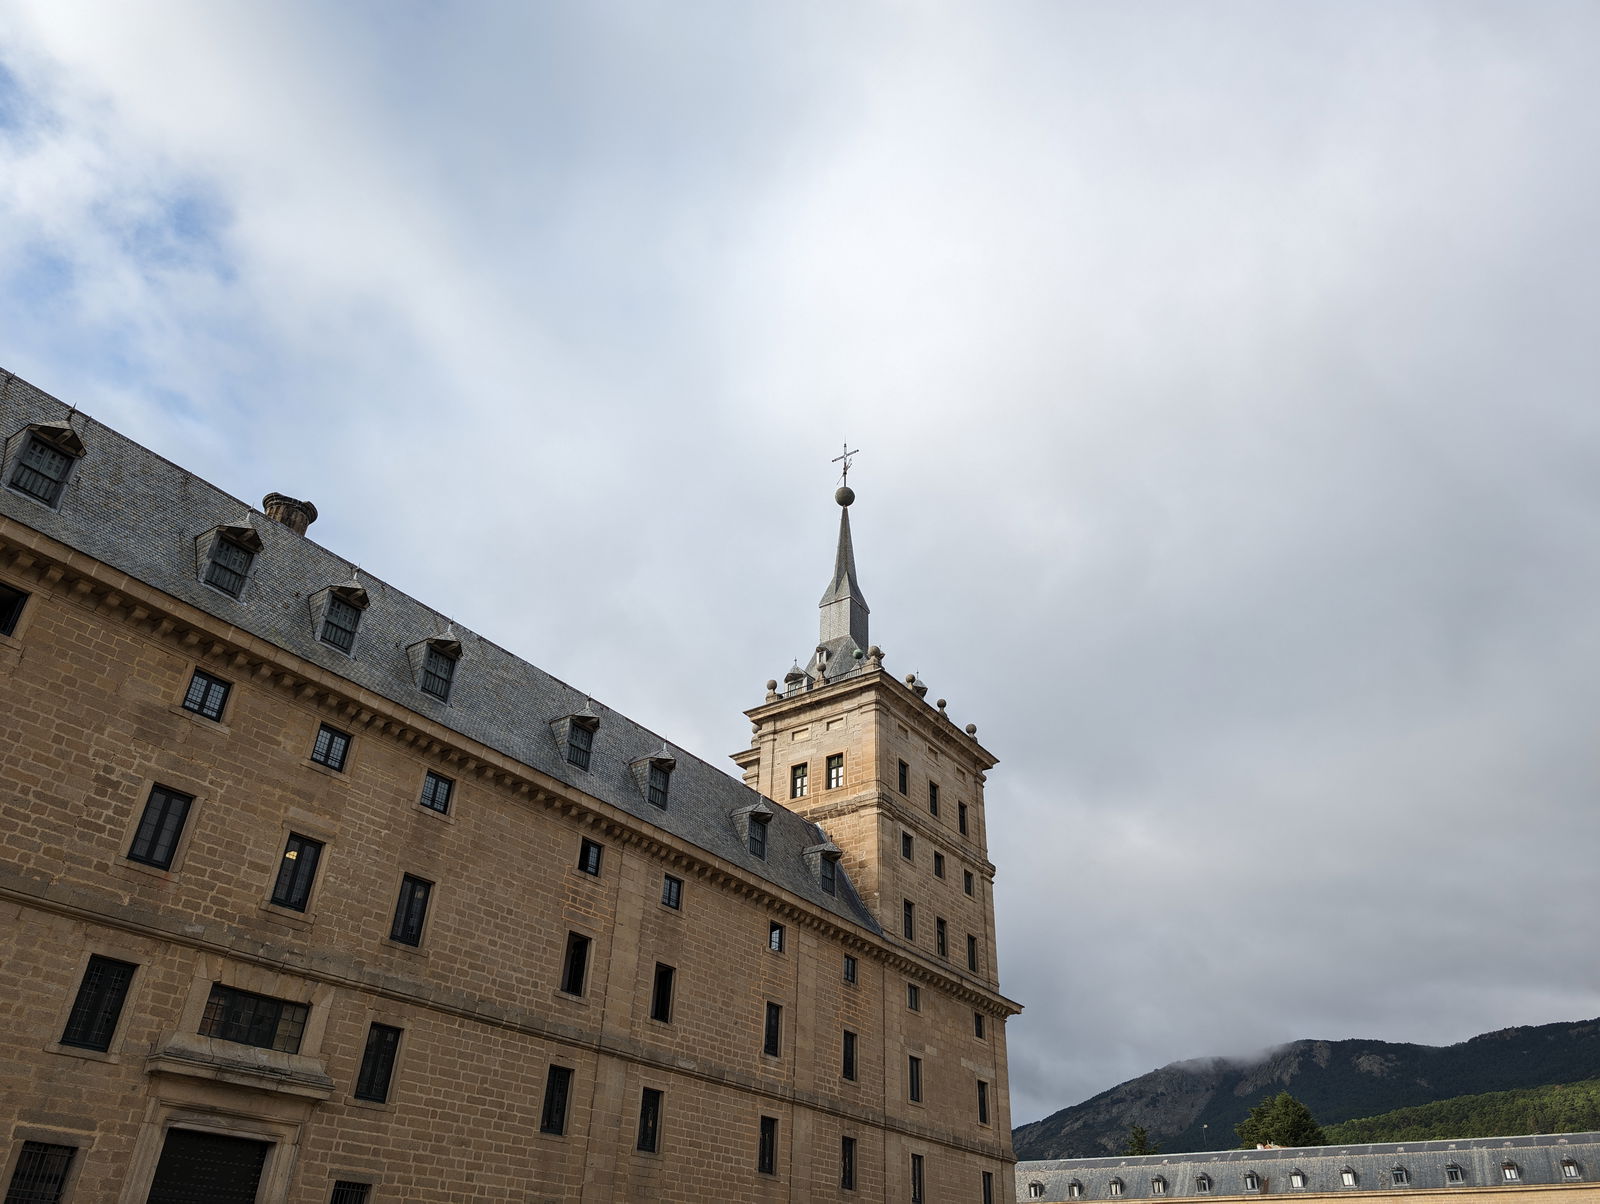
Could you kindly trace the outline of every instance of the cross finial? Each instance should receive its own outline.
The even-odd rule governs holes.
[[[842,445],[842,454],[831,461],[835,463],[842,463],[841,485],[847,485],[847,478],[851,465],[851,458],[858,453],[860,449],[849,449],[847,440]]]

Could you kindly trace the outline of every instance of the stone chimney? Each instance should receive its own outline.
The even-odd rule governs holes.
[[[263,500],[263,509],[268,518],[303,536],[311,523],[315,521],[318,515],[316,507],[310,502],[295,499],[279,493],[270,493]]]

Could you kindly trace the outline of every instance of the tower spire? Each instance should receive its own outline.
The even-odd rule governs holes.
[[[843,454],[834,461],[842,464],[841,483],[834,497],[841,509],[840,524],[833,576],[819,603],[820,615],[819,644],[808,671],[816,678],[834,679],[859,665],[868,646],[868,617],[870,612],[857,579],[848,509],[855,499],[855,492],[845,483],[855,452],[845,443]]]

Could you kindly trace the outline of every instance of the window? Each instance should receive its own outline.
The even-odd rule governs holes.
[[[575,720],[570,724],[567,741],[566,758],[569,764],[586,771],[590,768],[593,746],[594,728]]]
[[[101,1051],[108,1051],[136,968],[133,964],[96,955],[90,957],[60,1043],[66,1045]]]
[[[1409,1175],[1407,1170],[1402,1167],[1394,1167],[1391,1172],[1391,1177],[1392,1185],[1397,1186],[1406,1186],[1409,1182]]]
[[[749,853],[764,861],[767,854],[767,827],[771,817],[754,811],[749,817],[747,840]]]
[[[1307,1182],[1307,1178],[1304,1172],[1298,1169],[1292,1171],[1289,1176],[1290,1182],[1290,1186],[1295,1189],[1301,1189],[1305,1188]]]
[[[826,894],[833,896],[837,894],[837,858],[833,856],[822,856],[819,862],[819,884]]]
[[[967,947],[967,961],[968,969],[975,972],[979,969],[978,948],[977,937],[969,934],[966,939]]]
[[[1512,1182],[1519,1181],[1521,1177],[1519,1166],[1513,1162],[1507,1161],[1502,1166],[1502,1172],[1503,1180],[1507,1182]]]
[[[968,807],[966,803],[962,802],[958,802],[958,830],[963,835],[968,835]]]
[[[76,1147],[31,1141],[23,1141],[5,1199],[6,1204],[56,1204],[60,1201]]]
[[[770,1001],[765,1004],[765,1018],[763,1048],[763,1055],[775,1057],[781,1056],[782,1006]]]
[[[1258,1175],[1252,1171],[1244,1172],[1242,1179],[1243,1189],[1246,1192],[1255,1192],[1259,1190],[1260,1183]]]
[[[842,788],[844,784],[844,759],[843,754],[832,754],[827,757],[825,762],[826,782],[827,789],[832,790]]]
[[[642,1089],[636,1149],[641,1152],[654,1153],[658,1151],[663,1095],[661,1090],[646,1087]]]
[[[946,920],[941,917],[936,917],[935,924],[935,940],[937,956],[944,958],[948,956],[948,928]]]
[[[343,771],[345,767],[351,740],[350,735],[323,723],[319,729],[311,756],[312,761],[336,771]]]
[[[908,1099],[913,1102],[919,1102],[923,1099],[922,1084],[922,1059],[914,1055],[908,1055]]]
[[[323,621],[319,633],[319,640],[347,654],[352,650],[362,610],[349,601],[331,592],[327,598]]]
[[[424,807],[443,814],[449,813],[454,783],[451,779],[431,770],[426,772],[420,803]]]
[[[1074,1180],[1069,1184],[1068,1191],[1068,1195],[1070,1199],[1078,1199],[1082,1198],[1084,1190],[1081,1182]],[[1042,1197],[1044,1189],[1041,1183],[1039,1193]]]
[[[984,1039],[986,1035],[986,1022],[985,1017],[982,1012],[973,1011],[973,1020],[974,1036],[979,1039]]]
[[[986,1081],[978,1080],[977,1085],[977,1106],[978,1124],[985,1125],[990,1124],[989,1107],[989,1085]]]
[[[302,912],[306,910],[323,846],[322,842],[291,833],[288,838],[270,901],[275,905]]]
[[[909,900],[903,900],[903,935],[908,940],[913,940],[915,936],[915,904]]]
[[[843,982],[854,985],[858,980],[858,963],[856,957],[845,953],[843,957]]]
[[[785,947],[785,928],[783,924],[774,921],[769,923],[769,951],[782,953]]]
[[[898,774],[897,785],[898,791],[902,794],[908,794],[909,776],[909,765],[903,760],[898,760]]]
[[[1113,1197],[1119,1197],[1123,1194],[1124,1184],[1119,1178],[1113,1178],[1108,1185],[1108,1194]]]
[[[937,783],[930,782],[928,788],[928,806],[930,814],[934,816],[939,816],[939,787]]]
[[[840,1186],[842,1190],[854,1190],[856,1186],[856,1153],[857,1139],[852,1136],[842,1136],[841,1141],[840,1178]]]
[[[924,1157],[920,1154],[911,1154],[910,1159],[911,1183],[911,1204],[924,1204],[925,1200],[924,1163]]]
[[[1029,1197],[1037,1199],[1042,1198],[1044,1194],[1045,1188],[1042,1182],[1034,1181],[1029,1183],[1028,1188]]]
[[[843,1033],[842,1054],[842,1077],[846,1080],[853,1081],[857,1080],[857,1034],[846,1029]]]
[[[558,1135],[564,1135],[573,1069],[552,1064],[548,1069],[539,1132]]]
[[[1162,1176],[1154,1176],[1151,1181],[1151,1191],[1153,1195],[1162,1195],[1166,1194],[1167,1186],[1167,1181]]]
[[[414,946],[420,945],[432,883],[412,875],[404,875],[402,881],[389,938],[403,944]]]
[[[757,1168],[759,1174],[776,1174],[778,1132],[778,1119],[774,1117],[762,1116],[759,1123],[759,1139]]]
[[[219,534],[213,543],[204,578],[206,583],[235,598],[240,596],[255,554],[242,544]]]
[[[792,765],[790,773],[790,798],[796,798],[806,797],[808,790],[808,763]]]
[[[588,956],[591,944],[590,938],[579,933],[569,932],[566,949],[560,990],[569,995],[581,996],[584,989]]]
[[[290,1053],[298,1053],[308,1011],[306,1005],[235,989],[219,983],[213,985],[205,1008],[199,1032],[204,1036]]]
[[[658,962],[655,968],[650,1011],[650,1019],[664,1023],[671,1023],[675,967]]]
[[[1347,1168],[1341,1172],[1341,1181],[1344,1186],[1349,1187],[1355,1186],[1357,1182],[1357,1176],[1353,1169]]]
[[[1460,1183],[1464,1181],[1464,1174],[1463,1170],[1459,1165],[1453,1164],[1448,1164],[1445,1169],[1447,1183],[1456,1184]]]
[[[164,869],[170,868],[189,808],[193,801],[192,797],[158,785],[153,787],[128,854],[128,859]]]
[[[975,889],[975,880],[973,872],[969,870],[963,870],[963,883],[964,893],[969,896],[973,896]]]
[[[54,446],[38,435],[30,435],[17,461],[10,483],[11,487],[49,506],[55,506],[60,498],[70,468],[76,457]]]
[[[985,1170],[981,1175],[982,1204],[994,1204],[993,1179],[993,1173]]]
[[[1568,1158],[1561,1161],[1561,1173],[1563,1178],[1568,1179],[1577,1179],[1581,1178],[1581,1172],[1579,1167],[1575,1160]]]
[[[402,1029],[373,1022],[370,1026],[354,1092],[355,1098],[377,1102],[387,1101]]]
[[[908,832],[902,832],[901,837],[901,854],[904,859],[911,860],[914,858],[914,838],[912,834]]]
[[[665,766],[656,762],[652,762],[648,765],[646,798],[649,803],[664,810],[668,804],[670,772]]]
[[[338,1179],[334,1184],[330,1204],[368,1204],[370,1197],[370,1183]]]
[[[661,901],[662,905],[675,910],[681,909],[683,886],[683,880],[667,873],[663,878]]]
[[[196,668],[181,705],[187,710],[214,721],[220,721],[231,687],[229,683]]]
[[[945,859],[943,853],[935,851],[933,855],[933,868],[934,876],[938,878],[945,878]]]
[[[915,1011],[920,1011],[920,987],[914,983],[907,983],[906,988],[906,1002],[908,1010]]]
[[[578,867],[583,873],[597,877],[601,871],[603,852],[603,846],[592,839],[584,838],[581,843]]]
[[[448,701],[457,660],[436,646],[429,644],[424,651],[420,687],[423,692],[442,701]]]
[[[7,636],[13,635],[22,612],[23,606],[29,595],[17,589],[0,583],[0,635]]]
[[[1195,1189],[1198,1194],[1206,1194],[1210,1193],[1212,1185],[1212,1181],[1209,1176],[1202,1174],[1196,1178],[1195,1185]]]

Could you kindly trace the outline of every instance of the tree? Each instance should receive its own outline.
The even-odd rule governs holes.
[[[1146,1129],[1142,1126],[1131,1125],[1123,1151],[1127,1155],[1149,1155],[1161,1153],[1159,1147],[1150,1143]]]
[[[1264,1100],[1252,1109],[1246,1120],[1236,1126],[1236,1133],[1241,1142],[1241,1148],[1253,1148],[1259,1145],[1272,1145],[1288,1147],[1318,1146],[1326,1143],[1325,1135],[1307,1107],[1285,1091],[1273,1098]]]

